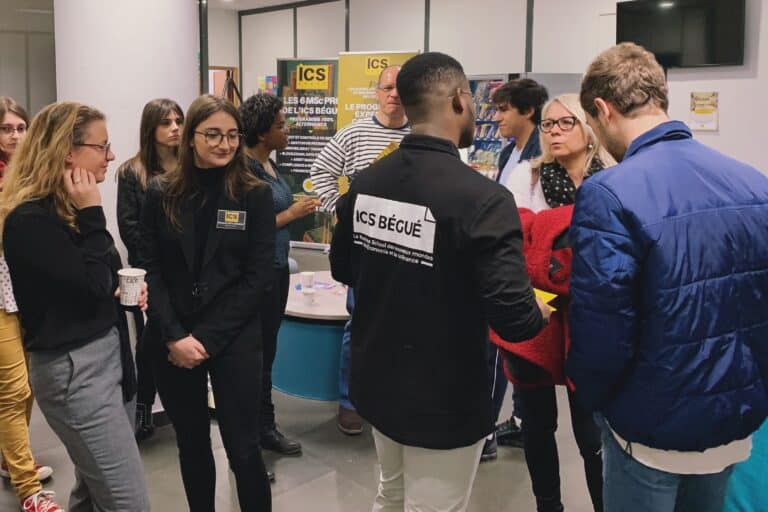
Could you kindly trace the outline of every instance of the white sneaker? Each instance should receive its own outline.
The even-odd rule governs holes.
[[[36,463],[35,467],[39,481],[43,482],[49,479],[53,474],[53,469],[49,466],[41,465]],[[4,460],[0,466],[0,477],[10,479],[10,473],[7,465]]]

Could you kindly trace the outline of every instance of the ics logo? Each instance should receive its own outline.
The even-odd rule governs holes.
[[[329,86],[330,65],[311,65],[301,64],[297,66],[297,73],[296,90],[327,90]]]
[[[365,74],[368,76],[373,76],[378,77],[382,70],[383,70],[390,65],[390,60],[386,57],[380,57],[372,56],[367,58],[366,57],[365,70]]]

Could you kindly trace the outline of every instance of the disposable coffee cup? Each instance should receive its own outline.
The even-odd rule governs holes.
[[[302,288],[302,299],[304,304],[308,306],[314,304],[316,291],[312,288]]]
[[[314,279],[315,273],[313,272],[300,272],[300,280],[302,288],[303,289],[309,288],[313,288],[314,283]]]
[[[144,269],[136,268],[125,268],[118,271],[120,294],[120,304],[126,306],[137,306],[145,278],[146,272]]]

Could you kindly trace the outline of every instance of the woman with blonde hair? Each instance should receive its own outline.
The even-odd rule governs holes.
[[[542,120],[539,126],[542,152],[541,156],[531,161],[525,161],[516,167],[504,184],[513,194],[518,208],[525,208],[536,212],[574,202],[576,190],[584,180],[607,165],[613,164],[614,160],[599,143],[593,131],[588,125],[577,94],[563,94],[546,103],[542,110]]]
[[[595,512],[603,511],[601,444],[600,430],[593,420],[591,413],[578,403],[578,390],[574,391],[564,374],[564,364],[570,342],[567,328],[570,264],[572,255],[567,236],[578,189],[585,180],[615,162],[600,145],[587,122],[577,94],[566,94],[554,98],[544,106],[539,126],[542,155],[531,162],[523,162],[512,171],[505,185],[512,191],[519,209],[524,232],[524,251],[527,270],[534,286],[560,296],[555,303],[557,311],[552,314],[549,325],[533,339],[522,343],[508,343],[493,332],[490,339],[504,350],[506,375],[515,385],[522,422],[524,449],[538,512],[558,512],[563,510],[560,488],[559,460],[555,435],[558,414],[555,385],[566,385],[574,435],[583,460],[588,489]]]
[[[10,480],[25,511],[49,510],[55,512],[58,506],[52,500],[53,492],[43,491],[40,482],[49,478],[54,471],[48,466],[36,465],[31,452],[28,428],[31,415],[33,399],[29,388],[27,363],[22,343],[21,332],[9,270],[5,258],[0,255],[0,449],[3,454],[3,461],[0,467],[0,475]],[[2,181],[11,159],[25,137],[29,121],[26,111],[10,97],[0,97],[0,190],[2,190]]]
[[[106,225],[97,184],[104,181],[109,163],[113,160],[104,114],[91,107],[70,101],[48,105],[35,117],[7,175],[0,199],[0,222],[3,249],[9,265],[25,334],[24,345],[30,355],[29,380],[43,415],[66,448],[75,468],[76,483],[70,498],[69,509],[130,512],[147,512],[149,505],[142,465],[133,432],[135,373],[125,320],[116,297],[120,259]],[[146,290],[139,302],[146,307]]]

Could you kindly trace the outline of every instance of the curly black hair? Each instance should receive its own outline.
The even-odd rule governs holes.
[[[283,101],[278,97],[270,94],[260,93],[251,96],[243,103],[239,107],[239,113],[242,120],[246,147],[254,147],[259,141],[259,136],[266,134],[271,128],[275,121],[277,115],[283,107]]]

